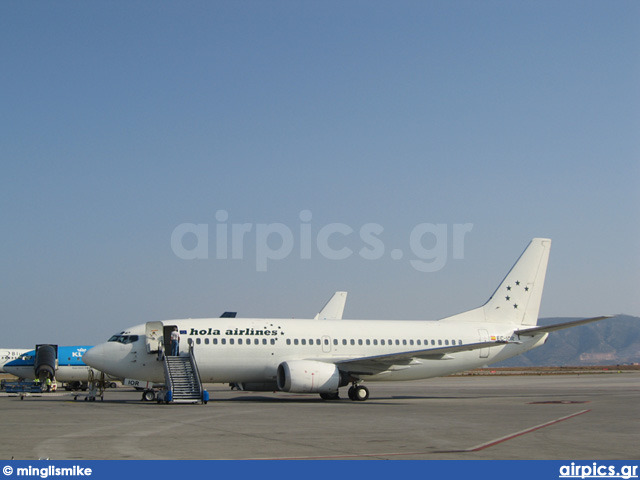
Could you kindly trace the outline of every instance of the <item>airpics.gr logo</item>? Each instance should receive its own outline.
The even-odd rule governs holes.
[[[638,478],[637,465],[624,465],[617,469],[615,465],[602,465],[595,462],[589,465],[581,465],[571,461],[571,464],[561,466],[559,472],[559,478],[578,478],[582,479],[589,478],[619,478],[627,480],[629,479]]]
[[[312,211],[302,210],[299,214],[299,220],[289,224],[279,223],[229,223],[229,213],[225,210],[218,210],[215,215],[216,223],[211,229],[208,223],[183,223],[175,227],[171,235],[170,243],[173,253],[182,260],[206,260],[210,258],[220,261],[254,259],[257,272],[266,272],[270,262],[283,260],[293,255],[302,260],[309,260],[318,256],[328,260],[345,260],[354,256],[370,261],[389,257],[395,262],[409,257],[409,264],[416,270],[426,273],[436,272],[443,269],[449,259],[460,260],[464,258],[464,244],[466,235],[473,230],[473,223],[437,224],[421,222],[412,228],[405,240],[398,240],[398,229],[388,230],[378,223],[366,223],[359,226],[333,222],[323,225],[312,224]],[[392,246],[403,248],[391,248],[390,241],[401,242]]]

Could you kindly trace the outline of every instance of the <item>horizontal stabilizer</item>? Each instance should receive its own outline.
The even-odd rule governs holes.
[[[577,320],[554,325],[544,326],[540,326],[522,329],[514,331],[514,335],[527,336],[534,336],[541,333],[546,333],[554,331],[577,326],[613,317],[613,315],[602,316]]]

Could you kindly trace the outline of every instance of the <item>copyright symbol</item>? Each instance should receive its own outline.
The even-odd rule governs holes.
[[[13,472],[13,468],[10,466],[7,466],[3,467],[3,474],[6,476],[11,476]]]

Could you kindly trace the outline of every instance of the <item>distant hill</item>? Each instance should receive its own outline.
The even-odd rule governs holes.
[[[561,366],[610,365],[640,363],[640,318],[626,315],[619,315],[612,318],[589,324],[550,333],[546,344],[524,354],[493,365],[499,367],[544,366]],[[539,325],[546,325],[571,321],[577,318],[545,318],[538,321]]]

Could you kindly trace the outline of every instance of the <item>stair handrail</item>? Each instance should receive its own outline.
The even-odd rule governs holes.
[[[168,365],[168,356],[164,354],[163,359],[163,364],[165,376],[165,385],[169,391],[173,392],[173,383],[171,377],[171,376]]]
[[[202,395],[203,391],[202,384],[200,377],[199,370],[195,359],[194,350],[194,344],[193,339],[189,338],[188,340],[189,350],[189,356],[192,367],[197,381],[197,385],[199,390],[199,395]]]

